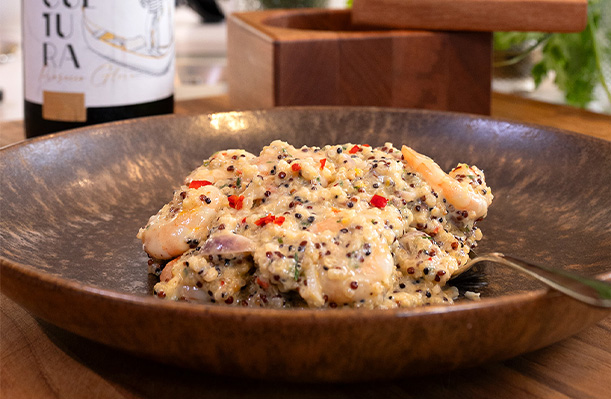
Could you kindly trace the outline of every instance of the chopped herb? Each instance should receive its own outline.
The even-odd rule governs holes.
[[[241,186],[241,177],[238,177],[236,181],[236,187],[240,188]]]
[[[295,252],[294,257],[295,262],[294,273],[294,280],[297,281],[298,281],[300,274],[300,267],[298,254],[299,253]]]
[[[283,244],[283,239],[280,237],[277,239],[279,244]]]

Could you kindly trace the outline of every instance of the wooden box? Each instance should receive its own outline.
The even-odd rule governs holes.
[[[375,29],[354,25],[349,10],[297,9],[261,11],[233,14],[228,21],[228,77],[230,101],[234,106],[242,108],[268,108],[276,106],[327,105],[404,107],[454,111],[483,114],[490,114],[490,97],[492,41],[490,32],[435,32],[431,31]]]

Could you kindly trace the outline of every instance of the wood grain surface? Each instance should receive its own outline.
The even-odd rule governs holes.
[[[464,31],[532,31],[555,32],[578,32],[585,28],[587,20],[587,0],[582,0],[353,0],[353,22],[359,24],[392,28]]]
[[[379,398],[508,398],[605,398],[611,388],[611,350],[609,343],[611,336],[611,318],[607,318],[575,336],[549,347],[502,362],[441,375],[375,384],[339,384],[315,385],[276,383],[218,377],[167,366],[136,358],[65,332],[32,317],[4,296],[0,296],[2,336],[0,353],[2,364],[0,376],[0,396],[7,398],[171,398],[190,397],[213,398]]]
[[[194,397],[211,398],[324,398],[372,398],[376,397],[403,398],[532,398],[607,398],[611,384],[611,318],[607,318],[572,337],[546,348],[502,362],[446,374],[374,384],[338,384],[314,385],[273,383],[213,376],[163,365],[134,357],[68,333],[33,317],[5,296],[0,294],[0,398],[160,398]],[[568,107],[546,104],[509,95],[493,94],[492,113],[495,117],[570,129],[611,141],[611,116],[592,113]],[[197,114],[235,109],[225,96],[176,103],[176,114]],[[21,122],[0,123],[0,145],[5,145],[25,138]]]

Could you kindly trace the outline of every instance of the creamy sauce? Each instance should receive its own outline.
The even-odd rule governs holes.
[[[165,205],[138,234],[151,258],[149,264],[152,273],[160,274],[160,281],[155,287],[155,295],[167,299],[244,306],[271,307],[342,307],[389,308],[451,303],[458,295],[456,288],[445,285],[453,273],[468,260],[469,251],[483,235],[474,223],[484,217],[492,200],[491,190],[486,185],[483,172],[476,167],[460,164],[447,175],[431,160],[406,147],[400,150],[388,143],[378,148],[352,144],[296,148],[282,141],[274,141],[257,156],[242,150],[229,150],[216,153],[188,176],[169,204]]]

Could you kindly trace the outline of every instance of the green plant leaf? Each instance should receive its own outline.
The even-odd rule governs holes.
[[[585,107],[593,100],[595,87],[600,83],[611,102],[610,82],[611,76],[611,71],[604,73],[605,69],[611,69],[611,4],[611,0],[588,0],[588,27],[581,32],[577,33],[553,34],[546,38],[541,48],[542,60],[533,66],[531,73],[537,86],[541,84],[545,78],[553,74],[555,83],[564,94],[567,103],[576,106]],[[495,32],[494,37],[494,50],[506,50],[517,47],[524,43],[541,40],[545,34],[536,32]]]

